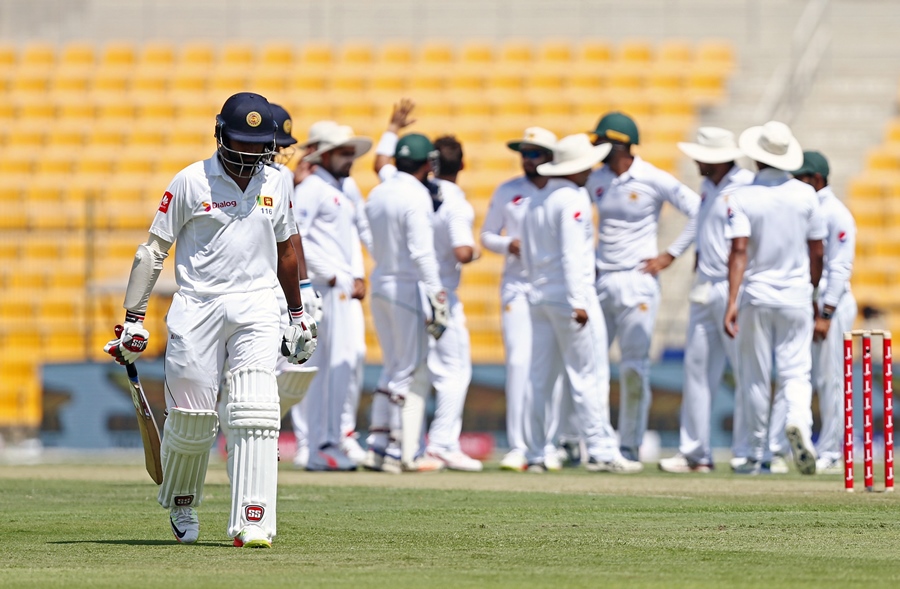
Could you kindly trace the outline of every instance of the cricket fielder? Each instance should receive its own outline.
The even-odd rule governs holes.
[[[795,463],[802,474],[816,474],[816,454],[811,441],[811,345],[814,321],[812,308],[814,288],[818,286],[822,270],[823,241],[828,234],[814,189],[790,176],[787,171],[799,168],[803,160],[802,149],[786,124],[774,121],[744,130],[739,139],[739,146],[745,155],[756,162],[758,171],[752,185],[740,188],[729,198],[728,223],[725,236],[732,241],[729,262],[729,300],[724,320],[726,332],[737,341],[739,386],[744,396],[744,414],[750,434],[750,450],[747,462],[734,469],[737,473],[756,474],[764,472],[770,426],[772,362],[774,357],[776,380],[776,398],[783,397],[786,407],[785,434],[790,442]],[[738,307],[738,293],[743,288]]]
[[[289,240],[297,230],[289,210],[290,190],[280,172],[265,164],[274,156],[276,124],[267,99],[253,93],[240,93],[228,98],[216,119],[217,152],[212,158],[190,165],[176,175],[163,195],[146,243],[138,247],[125,295],[126,317],[122,334],[103,348],[121,363],[132,363],[145,348],[149,335],[142,323],[150,295],[170,246],[177,240],[176,277],[179,287],[166,318],[170,336],[165,357],[167,414],[161,449],[163,480],[157,499],[169,512],[171,529],[180,543],[196,543],[200,524],[195,509],[201,502],[209,455],[218,429],[216,398],[226,358],[232,373],[226,416],[233,443],[233,475],[228,533],[238,547],[269,547],[276,532],[277,443],[281,417],[275,373],[280,326],[276,290],[281,283],[292,321],[281,337],[281,352],[295,363],[307,361],[315,348],[315,323],[302,309],[299,281],[306,271]]]

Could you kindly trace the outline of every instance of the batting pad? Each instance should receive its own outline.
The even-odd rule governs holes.
[[[282,419],[290,411],[292,407],[304,399],[313,379],[318,371],[318,367],[300,367],[300,368],[282,372],[277,378],[278,388]]]
[[[165,423],[160,453],[163,470],[163,482],[158,493],[158,502],[165,508],[190,506],[195,507],[201,503],[210,450],[214,443],[218,430],[218,414],[214,411],[171,408]]]
[[[410,390],[404,399],[401,411],[401,461],[403,465],[409,465],[413,463],[419,448],[425,413],[425,397],[416,391]]]
[[[228,529],[229,536],[235,537],[248,525],[258,526],[272,538],[276,533],[277,453],[277,448],[281,417],[277,382],[274,372],[263,368],[247,367],[232,372],[230,401],[226,408],[227,419],[233,445],[232,503]]]

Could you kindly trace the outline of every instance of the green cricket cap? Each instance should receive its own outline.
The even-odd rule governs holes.
[[[605,115],[601,118],[596,127],[594,134],[599,137],[603,137],[611,141],[636,145],[639,144],[639,135],[637,127],[633,119],[626,115],[620,112],[613,112]]]
[[[817,151],[803,151],[803,163],[801,167],[791,173],[795,176],[819,174],[824,178],[828,177],[830,170],[828,162],[824,155]]]
[[[426,161],[431,157],[436,150],[433,143],[424,135],[416,133],[411,133],[400,138],[397,144],[394,156],[396,158],[406,158],[415,161]]]

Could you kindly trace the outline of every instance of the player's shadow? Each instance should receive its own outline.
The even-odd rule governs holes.
[[[179,546],[179,543],[171,540],[151,540],[126,539],[122,540],[84,540],[56,541],[48,542],[48,544],[66,545],[73,544],[92,544],[115,545],[146,546]],[[218,542],[196,542],[191,546],[214,547],[231,547],[232,543]]]

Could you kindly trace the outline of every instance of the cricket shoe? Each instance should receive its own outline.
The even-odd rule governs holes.
[[[170,509],[170,523],[172,531],[178,542],[186,544],[191,544],[196,542],[199,536],[199,520],[196,510],[192,507],[174,507]]]
[[[712,464],[693,462],[682,454],[678,454],[672,457],[661,459],[658,464],[659,470],[670,473],[708,473],[712,472],[713,468]]]
[[[730,459],[730,466],[733,471],[738,468],[744,464],[748,461],[748,457],[734,457]]]
[[[576,467],[581,465],[581,445],[579,440],[565,440],[560,442],[560,448],[565,454],[563,462],[564,466]]]
[[[769,474],[770,472],[768,464],[758,460],[747,458],[742,463],[732,467],[734,474],[747,475],[752,475]]]
[[[643,470],[643,464],[637,461],[631,460],[621,455],[613,459],[605,461],[590,457],[584,468],[591,472],[606,472],[620,474],[627,474],[638,473]]]
[[[784,431],[791,445],[794,461],[800,473],[807,475],[812,475],[816,473],[817,462],[817,455],[808,434],[804,434],[798,426],[794,425],[788,425]]]
[[[840,474],[844,474],[844,466],[841,458],[827,457],[819,457],[816,462],[816,474],[822,474],[827,475]]]
[[[527,465],[525,472],[533,474],[542,474],[547,472],[548,470],[543,462],[535,462]]]
[[[790,470],[787,459],[782,455],[776,453],[768,463],[768,469],[771,474],[788,474]]]
[[[370,446],[366,454],[366,457],[362,465],[364,469],[379,472],[385,472],[393,474],[399,474],[402,472],[399,449],[390,448],[386,449]]]
[[[411,462],[402,464],[402,472],[436,472],[444,470],[447,467],[444,461],[428,454],[425,454],[416,458]]]
[[[639,462],[639,450],[636,448],[620,447],[620,454],[627,460],[633,462]]]
[[[298,446],[293,459],[293,464],[294,468],[301,470],[306,468],[310,458],[310,454],[308,446]]]
[[[359,443],[357,435],[355,432],[351,432],[341,440],[340,445],[341,451],[357,464],[362,464],[366,458],[366,450],[363,449]]]
[[[432,450],[428,450],[426,455],[430,456],[443,462],[448,470],[452,470],[470,472],[481,472],[484,468],[482,462],[471,457],[459,450],[454,451]]]
[[[514,450],[507,453],[502,459],[499,466],[502,471],[524,472],[528,466],[527,460],[522,452],[517,450]]]
[[[310,455],[306,468],[307,471],[329,471],[333,472],[344,471],[351,471],[356,470],[357,466],[356,462],[352,460],[336,446],[331,444],[326,444],[318,450]]]
[[[563,467],[563,462],[560,457],[560,452],[565,453],[561,450],[546,451],[545,454],[543,465],[547,471],[557,472],[561,471]]]
[[[240,548],[271,548],[272,542],[270,537],[259,526],[253,525],[248,525],[240,531],[240,532],[234,539],[234,546]]]

